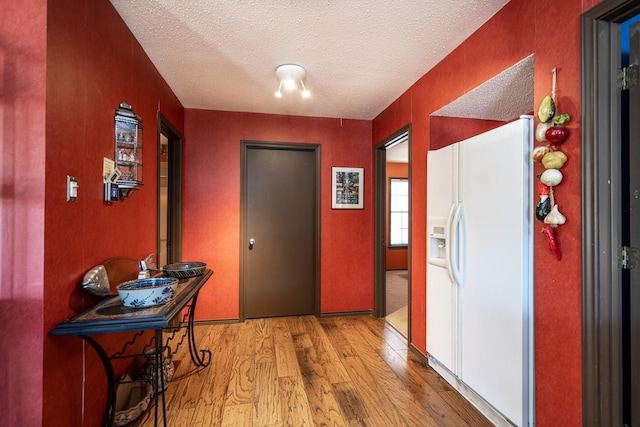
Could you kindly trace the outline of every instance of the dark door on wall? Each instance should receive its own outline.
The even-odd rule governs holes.
[[[317,314],[318,288],[318,209],[318,172],[319,146],[303,144],[279,144],[243,142],[242,169],[242,219],[241,246],[242,260],[241,283],[241,318],[252,318],[312,314]]]
[[[623,380],[626,384],[624,388],[625,424],[631,426],[640,425],[640,264],[634,267],[623,271],[623,357],[625,361],[623,365]],[[622,156],[622,182],[624,186],[628,181],[628,187],[622,189],[623,235],[623,245],[640,250],[640,86],[636,86],[629,89],[629,138],[623,138]],[[630,26],[629,63],[640,67],[640,23],[635,23]]]
[[[182,137],[180,133],[159,111],[157,117],[158,156],[157,169],[157,221],[158,225],[157,234],[157,263],[158,267],[181,261],[182,251],[181,213],[182,209]]]

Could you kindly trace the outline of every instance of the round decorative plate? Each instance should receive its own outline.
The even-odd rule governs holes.
[[[197,276],[203,274],[206,268],[206,263],[200,262],[179,262],[166,265],[163,267],[163,271],[166,276],[181,278],[187,278]]]

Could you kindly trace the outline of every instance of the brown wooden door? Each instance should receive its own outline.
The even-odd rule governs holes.
[[[316,146],[243,143],[243,209],[244,213],[241,249],[243,258],[241,317],[248,318],[316,314],[317,286],[317,158]]]

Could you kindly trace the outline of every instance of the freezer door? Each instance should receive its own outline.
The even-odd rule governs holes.
[[[464,253],[465,284],[460,293],[459,307],[460,343],[460,378],[468,385],[517,425],[526,425],[527,375],[529,296],[532,260],[531,248],[532,234],[532,177],[530,156],[533,134],[531,119],[522,119],[460,143],[460,163],[461,197],[464,208],[464,222],[465,236],[461,239]]]
[[[428,261],[431,254],[427,253],[427,283],[426,308],[427,312],[426,343],[427,352],[453,373],[455,367],[454,350],[455,346],[454,327],[456,296],[456,290],[449,277],[446,265],[438,265]],[[438,150],[428,151],[427,156],[427,212],[428,230],[441,226],[446,228],[447,218],[457,197],[457,186],[454,187],[457,170],[457,146],[450,146]],[[445,245],[446,239],[448,231],[445,235]],[[431,237],[427,235],[428,242]]]

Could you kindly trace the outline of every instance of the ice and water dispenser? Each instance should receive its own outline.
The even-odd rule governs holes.
[[[432,219],[429,219],[428,226],[428,263],[442,267],[446,267],[446,249],[447,245],[445,229],[446,229],[446,218],[436,218]]]

